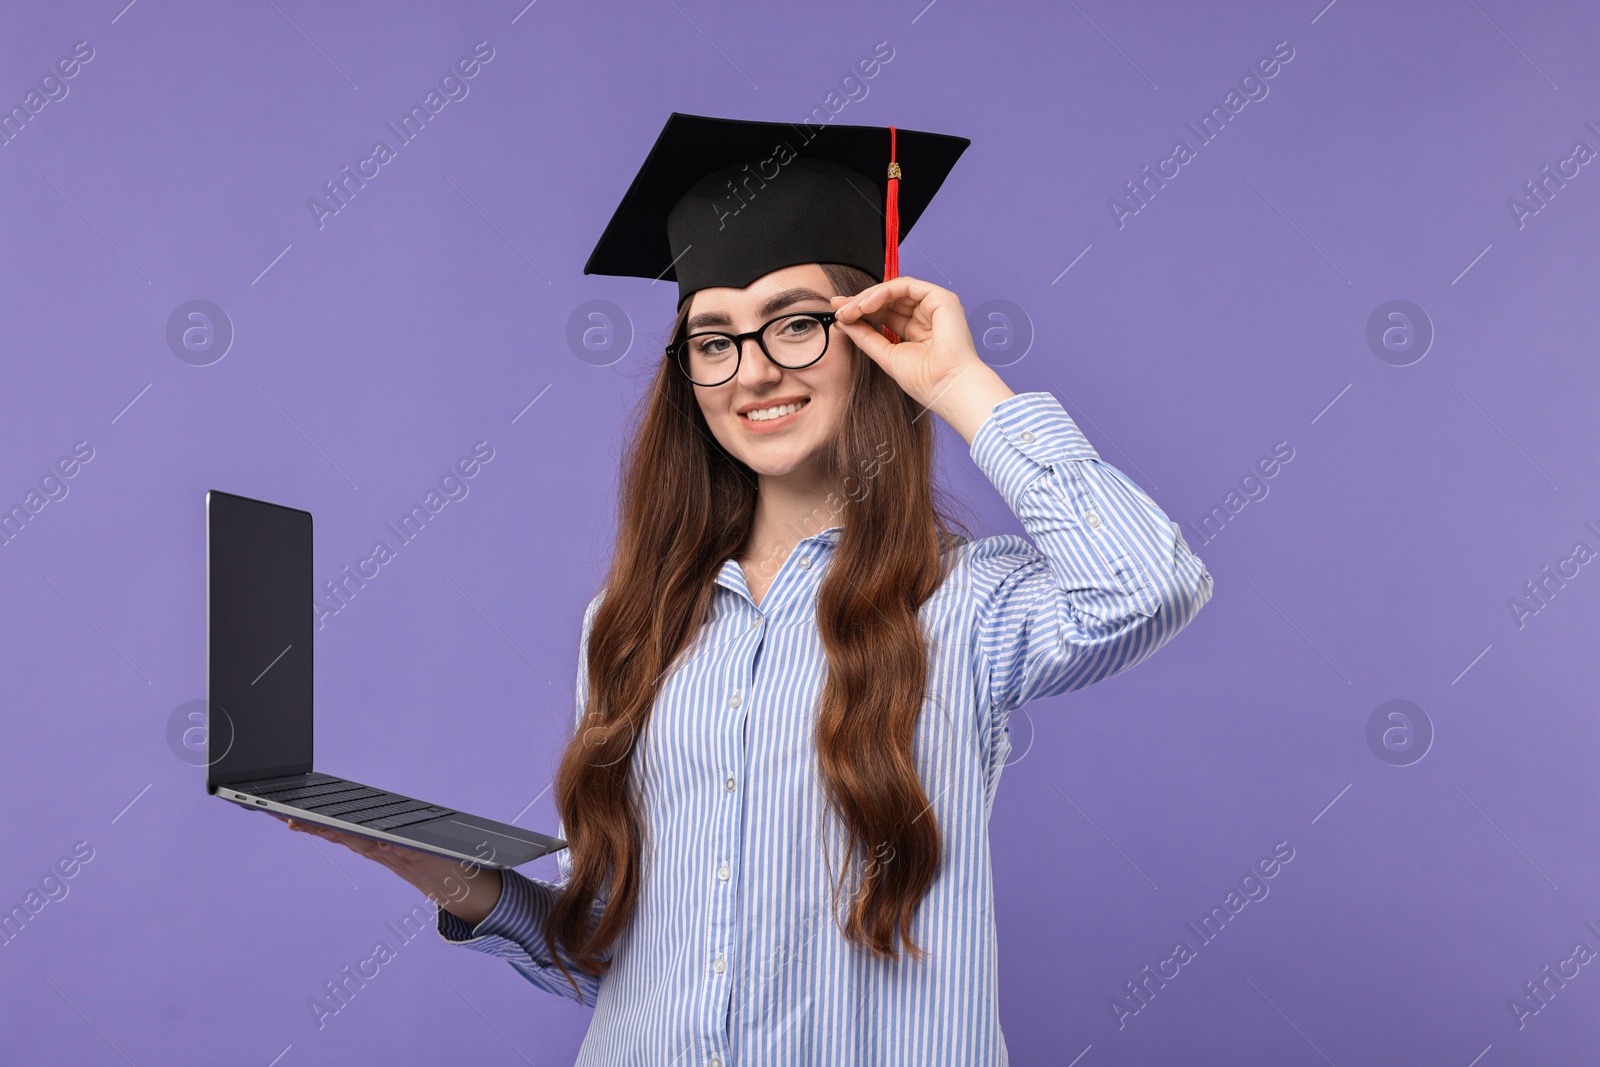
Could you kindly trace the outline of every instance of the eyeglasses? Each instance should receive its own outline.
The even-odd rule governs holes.
[[[835,312],[791,313],[774,318],[756,330],[740,334],[711,331],[695,333],[667,347],[666,353],[674,358],[692,383],[704,387],[720,385],[730,380],[737,374],[742,358],[743,343],[749,339],[755,339],[766,357],[778,366],[787,369],[801,369],[820,360],[827,350]]]

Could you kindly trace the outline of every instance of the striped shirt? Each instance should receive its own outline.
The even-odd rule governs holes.
[[[1007,534],[960,542],[950,576],[919,610],[930,647],[927,701],[915,735],[916,764],[943,838],[943,866],[912,922],[914,940],[930,953],[924,962],[875,960],[845,940],[831,916],[828,868],[821,852],[825,799],[811,736],[826,663],[815,618],[817,596],[841,527],[835,526],[798,542],[757,606],[734,559],[723,562],[706,623],[663,684],[632,772],[647,826],[642,889],[636,912],[610,950],[611,970],[600,980],[574,971],[593,1014],[577,1063],[615,1067],[792,1067],[798,1065],[1007,1064],[997,1002],[997,945],[987,828],[1000,773],[1010,751],[1008,714],[1029,701],[1072,691],[1135,666],[1176,634],[1211,597],[1212,578],[1166,513],[1119,471],[1102,460],[1051,393],[1030,391],[999,401],[975,435],[969,454],[1021,521],[1028,538]],[[474,928],[440,908],[436,926],[444,940],[506,960],[527,982],[556,995],[574,996],[539,929],[559,886],[508,871],[497,907]],[[579,718],[586,696],[585,646],[601,591],[585,610],[577,686]],[[835,872],[843,859],[842,826],[831,812],[826,819]],[[566,850],[557,854],[562,883],[571,873]]]

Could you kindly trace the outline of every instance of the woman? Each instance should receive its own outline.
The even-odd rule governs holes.
[[[1099,456],[1050,393],[1014,393],[976,353],[957,294],[894,269],[904,215],[862,253],[859,168],[797,160],[745,202],[736,238],[683,205],[720,188],[729,170],[699,156],[695,174],[662,197],[682,300],[670,344],[633,425],[611,573],[583,617],[575,728],[553,786],[566,842],[559,885],[298,823],[387,866],[435,900],[444,939],[502,958],[536,987],[596,1005],[581,1064],[1004,1063],[986,820],[1008,752],[1008,714],[1031,700],[1080,688],[1140,663],[1187,624],[1211,596],[1212,578],[1159,506]],[[1029,533],[967,540],[934,505],[931,412],[951,426]],[[651,159],[697,121],[729,136],[725,121],[675,115]],[[750,161],[763,130],[734,130],[725,152]],[[921,136],[898,131],[908,175]],[[817,245],[817,222],[850,240]],[[664,181],[648,164],[634,186]],[[604,239],[589,267],[605,272]],[[796,255],[820,249],[830,258],[795,262]]]

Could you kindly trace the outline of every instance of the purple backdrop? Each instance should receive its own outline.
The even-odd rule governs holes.
[[[217,4],[111,1],[10,8],[0,38],[0,194],[4,199],[0,505],[14,511],[0,553],[6,729],[0,907],[23,906],[0,947],[5,1063],[113,1064],[571,1063],[590,1011],[534,990],[500,962],[391,930],[422,897],[372,864],[205,796],[189,715],[204,695],[203,492],[215,487],[313,510],[319,580],[336,578],[480,441],[494,458],[318,632],[318,760],[326,769],[544,830],[554,829],[548,784],[570,711],[581,610],[604,575],[623,422],[674,308],[672,286],[581,275],[583,261],[669,111],[898,126],[968,135],[974,142],[902,252],[903,270],[958,292],[989,358],[1014,389],[1055,392],[1104,455],[1161,502],[1216,577],[1214,601],[1170,647],[1129,675],[1021,711],[993,822],[1005,1031],[1016,1064],[1573,1064],[1600,1053],[1600,874],[1594,851],[1600,492],[1594,450],[1599,17],[1593,5],[1467,0],[973,5],[970,0],[764,8],[708,3]],[[971,505],[979,536],[1021,528],[942,424],[942,479]],[[396,956],[320,1028],[309,1002],[382,939]],[[438,111],[407,141],[389,128],[433,90]],[[1293,857],[1263,881],[1243,878],[1273,848]],[[1215,906],[1231,917],[1208,942],[1191,929]],[[553,878],[553,856],[523,870]]]

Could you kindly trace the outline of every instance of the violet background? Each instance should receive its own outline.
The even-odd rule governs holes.
[[[11,4],[0,17],[0,104],[9,109],[79,39],[96,55],[1,153],[0,504],[19,503],[56,459],[87,439],[95,456],[0,554],[5,718],[0,906],[15,905],[78,840],[95,855],[0,953],[0,1061],[99,1064],[571,1063],[591,1011],[534,990],[505,965],[425,936],[401,946],[386,926],[423,900],[379,868],[204,795],[203,772],[168,747],[168,721],[204,693],[203,492],[215,487],[313,510],[320,578],[357,559],[479,439],[495,459],[318,634],[319,767],[536,829],[554,828],[547,783],[569,722],[581,611],[605,573],[623,422],[673,310],[673,286],[581,275],[582,263],[670,110],[798,122],[883,40],[894,55],[832,121],[953,132],[974,141],[902,251],[902,271],[954,289],[985,334],[989,301],[1010,301],[1032,346],[986,351],[1015,391],[1053,391],[1103,454],[1161,502],[1216,577],[1215,599],[1174,643],[1131,673],[1021,711],[992,822],[1004,1027],[1015,1064],[1570,1064],[1600,1053],[1600,967],[1584,966],[1520,1030],[1508,1001],[1600,927],[1595,692],[1600,580],[1586,565],[1519,629],[1506,602],[1600,527],[1600,471],[1594,462],[1597,168],[1588,164],[1520,229],[1506,202],[1581,139],[1600,149],[1596,8],[1575,2],[1515,5],[1499,0],[1004,4],[451,3]],[[321,230],[306,204],[481,39],[495,58]],[[1296,850],[1270,887],[1120,1030],[1110,1004],[1279,840]],[[1295,57],[1121,230],[1106,204],[1279,41]],[[237,334],[223,359],[194,367],[167,346],[168,316],[192,298],[220,304]],[[1367,318],[1392,298],[1420,304],[1437,334],[1423,359],[1395,367],[1367,346]],[[1420,762],[1394,767],[1368,748],[1367,719],[1391,698],[1423,708],[1436,736]],[[972,504],[978,535],[1021,529],[948,428],[940,425],[944,484]],[[382,938],[398,956],[320,1031],[307,1002]],[[1193,527],[1280,440],[1295,455],[1212,540]],[[613,301],[634,335],[630,349],[573,350],[568,320],[590,300]],[[554,878],[553,856],[523,871]]]

